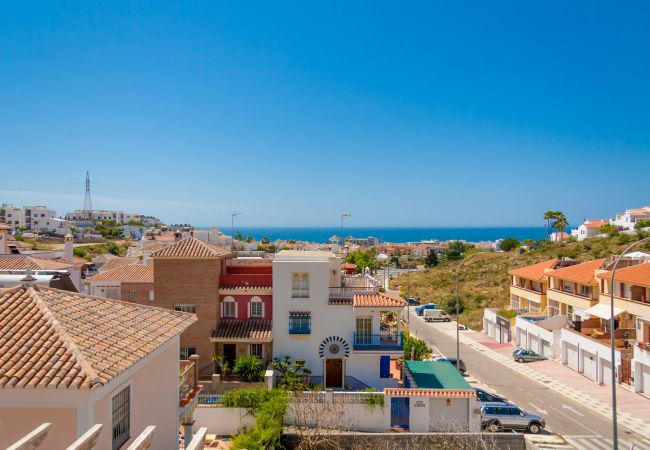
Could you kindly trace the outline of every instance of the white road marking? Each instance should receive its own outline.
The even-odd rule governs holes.
[[[575,422],[575,423],[579,425],[583,428],[589,431],[594,435],[598,435],[597,432],[588,427],[579,421],[568,415],[564,413],[560,410],[556,408],[551,405],[548,407],[556,411],[560,414]]]
[[[528,404],[535,410],[543,414],[544,415],[548,415],[548,411],[539,407],[536,405],[530,402]]]
[[[581,413],[577,411],[573,408],[567,405],[564,405],[563,403],[562,408],[565,409],[566,409],[570,411],[579,416],[584,417],[584,414]]]

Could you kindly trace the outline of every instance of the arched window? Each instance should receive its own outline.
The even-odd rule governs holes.
[[[292,298],[309,298],[309,273],[293,273],[292,278]]]
[[[229,296],[222,299],[221,312],[221,318],[237,318],[237,304],[234,298]]]
[[[249,303],[249,318],[264,318],[264,306],[263,302],[261,298],[257,296],[253,296]]]

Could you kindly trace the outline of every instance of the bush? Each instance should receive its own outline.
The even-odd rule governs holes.
[[[441,305],[445,311],[449,314],[455,314],[456,310],[456,295],[449,295],[442,298]],[[459,299],[459,313],[463,313],[465,309],[464,300],[463,302],[462,295]]]
[[[245,382],[255,382],[260,381],[263,377],[263,370],[260,358],[254,355],[249,355],[247,356],[238,356],[235,361],[232,372],[235,375],[242,376]]]
[[[404,336],[404,358],[410,360],[411,358],[412,349],[415,349],[415,354],[414,356],[415,360],[422,360],[432,354],[432,352],[423,340],[412,337],[409,333]]]
[[[511,237],[508,237],[502,241],[500,245],[500,249],[507,252],[515,249],[520,246],[520,242],[516,239]]]
[[[635,230],[641,230],[641,229],[650,227],[650,220],[641,220],[635,223]]]
[[[86,249],[83,247],[74,247],[73,250],[73,255],[82,258],[86,256]]]
[[[516,311],[503,308],[502,308],[497,311],[497,315],[509,319],[513,318],[517,316],[517,312]]]
[[[372,394],[364,396],[364,404],[370,407],[371,409],[376,406],[384,406],[384,397],[383,393],[379,394]],[[366,388],[361,392],[377,392],[376,388]]]
[[[287,393],[281,389],[269,390],[264,388],[227,391],[220,401],[225,406],[246,408],[250,414],[257,414],[254,428],[245,431],[237,435],[233,441],[233,449],[261,450],[280,446],[280,440],[283,430],[283,424],[288,402]]]

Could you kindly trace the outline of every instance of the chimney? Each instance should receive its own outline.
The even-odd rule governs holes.
[[[70,264],[73,263],[73,236],[69,233],[64,236],[64,249],[65,261]]]
[[[176,230],[174,233],[174,241],[177,242],[180,240],[181,240],[182,234],[180,230]]]
[[[3,223],[0,223],[0,254],[7,254],[9,253],[8,244],[8,232],[11,228],[9,226]]]
[[[24,277],[20,280],[22,283],[23,287],[27,288],[28,287],[35,287],[37,279],[33,276],[32,268],[28,268],[26,271],[25,277]]]

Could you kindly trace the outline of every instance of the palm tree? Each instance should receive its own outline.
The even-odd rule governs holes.
[[[554,220],[552,224],[553,227],[560,232],[563,232],[569,224],[567,219],[563,212],[557,211]]]
[[[550,210],[544,213],[544,220],[546,220],[546,223],[549,236],[550,235],[552,231],[551,224],[551,220],[555,220],[557,213],[558,212]]]

